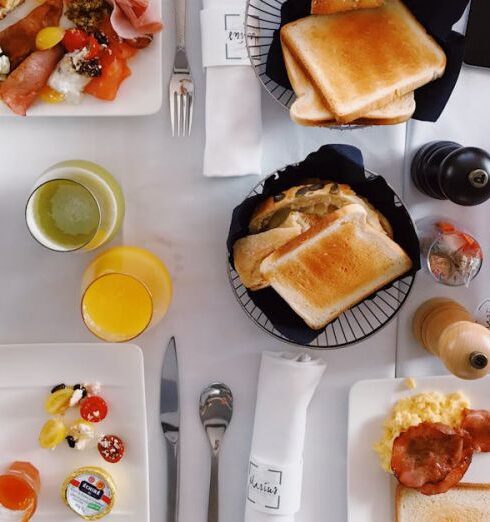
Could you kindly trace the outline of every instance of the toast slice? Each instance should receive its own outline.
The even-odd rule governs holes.
[[[490,484],[472,484],[460,483],[445,493],[431,496],[426,496],[413,489],[398,485],[395,500],[396,508],[396,522],[490,522]]]
[[[294,59],[304,71],[323,100],[339,122],[348,123],[360,118],[373,109],[377,109],[441,76],[445,72],[446,56],[440,46],[430,37],[422,26],[400,0],[385,0],[384,6],[374,9],[362,9],[330,15],[309,16],[284,25],[281,30],[281,42],[289,51]]]
[[[308,230],[275,251],[261,263],[260,272],[273,288],[312,329],[320,329],[346,310],[388,283],[405,273],[412,267],[412,262],[402,248],[386,235],[367,224],[367,212],[361,205],[354,204],[342,208],[330,214]]]
[[[381,6],[385,0],[312,0],[311,5],[311,14],[316,15],[323,15],[352,10],[356,9],[375,8]]]
[[[289,227],[277,228],[253,235],[247,236],[236,241],[233,247],[233,257],[236,270],[244,286],[252,290],[258,290],[269,286],[268,282],[264,279],[260,272],[260,266],[262,261],[275,250],[303,232],[299,225]]]
[[[287,48],[283,46],[283,56],[290,81],[297,98],[290,108],[290,117],[296,124],[307,126],[329,126],[338,124],[332,112],[311,83],[302,69],[298,65]],[[352,124],[381,125],[395,124],[407,121],[413,114],[416,108],[414,94],[413,92],[398,98],[378,109],[371,110],[361,118],[352,122]]]

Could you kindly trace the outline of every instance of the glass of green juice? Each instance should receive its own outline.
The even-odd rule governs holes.
[[[54,251],[65,252],[94,250],[110,241],[120,229],[124,216],[125,206],[123,193],[119,184],[109,172],[95,163],[83,160],[70,160],[55,164],[45,171],[37,181],[29,197],[26,207],[26,220],[28,228],[34,238],[42,245]]]

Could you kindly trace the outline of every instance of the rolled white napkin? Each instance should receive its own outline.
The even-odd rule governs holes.
[[[203,63],[206,69],[206,108],[205,121],[206,139],[204,157],[204,176],[235,176],[261,173],[261,153],[262,131],[261,106],[261,90],[259,82],[248,59],[244,45],[243,24],[245,8],[245,0],[204,0],[201,16]]]
[[[304,445],[307,409],[326,367],[324,362],[304,354],[263,352],[258,385],[253,437],[250,457],[245,516],[245,522],[294,522],[295,513],[300,509]]]

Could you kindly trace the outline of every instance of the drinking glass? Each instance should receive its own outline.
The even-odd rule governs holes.
[[[95,258],[86,269],[82,281],[82,317],[89,330],[98,337],[109,342],[122,342],[129,341],[160,321],[166,313],[172,299],[172,282],[167,268],[159,258],[148,250],[132,246],[117,246],[109,249]]]
[[[109,172],[97,164],[82,160],[71,160],[55,164],[44,172],[37,181],[31,193],[26,206],[26,223],[33,237],[42,245],[52,250],[62,252],[81,251],[90,251],[110,241],[121,227],[125,210],[124,197],[121,187]]]

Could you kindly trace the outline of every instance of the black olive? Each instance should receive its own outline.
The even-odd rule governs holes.
[[[103,32],[99,31],[95,31],[93,34],[93,35],[99,44],[107,46],[109,45],[109,40],[108,38]]]
[[[324,183],[317,183],[309,186],[310,191],[317,191],[323,189],[325,185]]]
[[[274,202],[278,202],[284,199],[285,197],[285,195],[282,191],[281,193],[274,195],[273,198]]]
[[[338,184],[336,183],[335,183],[331,186],[330,191],[331,194],[335,194],[339,193],[340,188]]]
[[[309,192],[310,192],[309,186],[304,186],[302,187],[296,191],[295,196],[295,197],[302,196],[303,196]]]
[[[76,444],[76,441],[74,437],[70,435],[69,434],[66,438],[66,440],[70,448],[75,448]]]
[[[80,389],[82,392],[82,398],[84,398],[86,397],[88,393],[85,387],[81,384],[75,384],[73,388],[75,390]]]
[[[58,391],[66,388],[66,385],[63,383],[61,383],[55,386],[51,389],[51,393],[54,393]]]
[[[100,62],[98,58],[88,60],[84,60],[77,66],[76,71],[79,73],[87,76],[93,78],[101,76],[102,72],[102,68]]]

